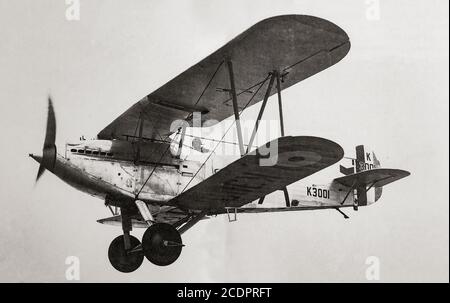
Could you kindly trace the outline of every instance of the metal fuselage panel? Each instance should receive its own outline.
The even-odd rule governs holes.
[[[205,179],[205,167],[196,174],[202,163],[178,159],[170,154],[168,143],[137,143],[115,140],[90,140],[72,144],[66,144],[63,154],[59,153],[53,173],[70,185],[84,192],[102,199],[106,198],[119,206],[135,199],[139,193],[139,199],[163,205],[182,191],[188,183],[192,186]],[[136,158],[137,144],[140,144],[139,151],[139,158]],[[189,182],[195,174],[194,180]]]

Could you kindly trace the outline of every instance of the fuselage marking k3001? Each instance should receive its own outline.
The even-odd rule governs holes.
[[[307,196],[329,199],[330,197],[330,191],[327,189],[318,188],[314,187],[309,187],[309,186],[306,188],[307,192]]]

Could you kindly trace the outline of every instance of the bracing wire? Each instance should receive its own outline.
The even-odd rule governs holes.
[[[236,120],[234,120],[225,132],[220,140],[215,146],[206,159],[198,169],[183,189],[182,191],[183,193],[206,163],[212,155],[223,140],[233,125],[235,124]],[[246,109],[253,99],[258,93],[259,91],[266,82],[269,79],[270,75],[263,80],[258,88],[255,92],[241,111],[240,110],[239,116],[240,116],[242,112]]]
[[[222,60],[218,65],[216,69],[210,78],[204,89],[202,91],[194,106],[197,105],[212,82],[212,81],[218,72],[221,66],[223,65],[224,61]],[[156,164],[136,195],[136,199],[138,199],[139,194],[140,194],[154,172],[156,168]],[[157,162],[160,162],[170,148],[170,143],[168,146],[161,156],[160,160]],[[186,120],[188,119],[191,114],[187,114]],[[160,136],[161,140],[162,138],[158,131],[158,135]],[[147,114],[145,111],[143,113]]]

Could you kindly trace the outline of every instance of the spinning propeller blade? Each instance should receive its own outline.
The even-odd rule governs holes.
[[[36,183],[42,175],[46,169],[52,171],[54,167],[56,158],[56,148],[55,144],[56,130],[56,120],[53,106],[52,101],[50,95],[48,98],[48,111],[47,120],[46,133],[43,148],[42,157],[36,155],[30,154],[31,157],[40,163],[39,169],[37,174]]]

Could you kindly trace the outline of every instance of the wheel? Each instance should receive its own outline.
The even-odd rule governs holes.
[[[176,261],[180,254],[183,246],[180,234],[172,225],[165,223],[155,223],[148,228],[144,234],[142,240],[142,245],[145,256],[151,263],[160,266],[166,266],[171,264]]]
[[[108,253],[108,257],[111,264],[115,269],[121,272],[126,273],[132,272],[139,268],[143,261],[144,257],[142,250],[131,252],[125,250],[124,240],[124,236],[122,235],[115,238],[111,243],[109,247]],[[130,235],[129,235],[131,247],[132,249],[139,245],[140,245],[140,241],[136,238]]]

